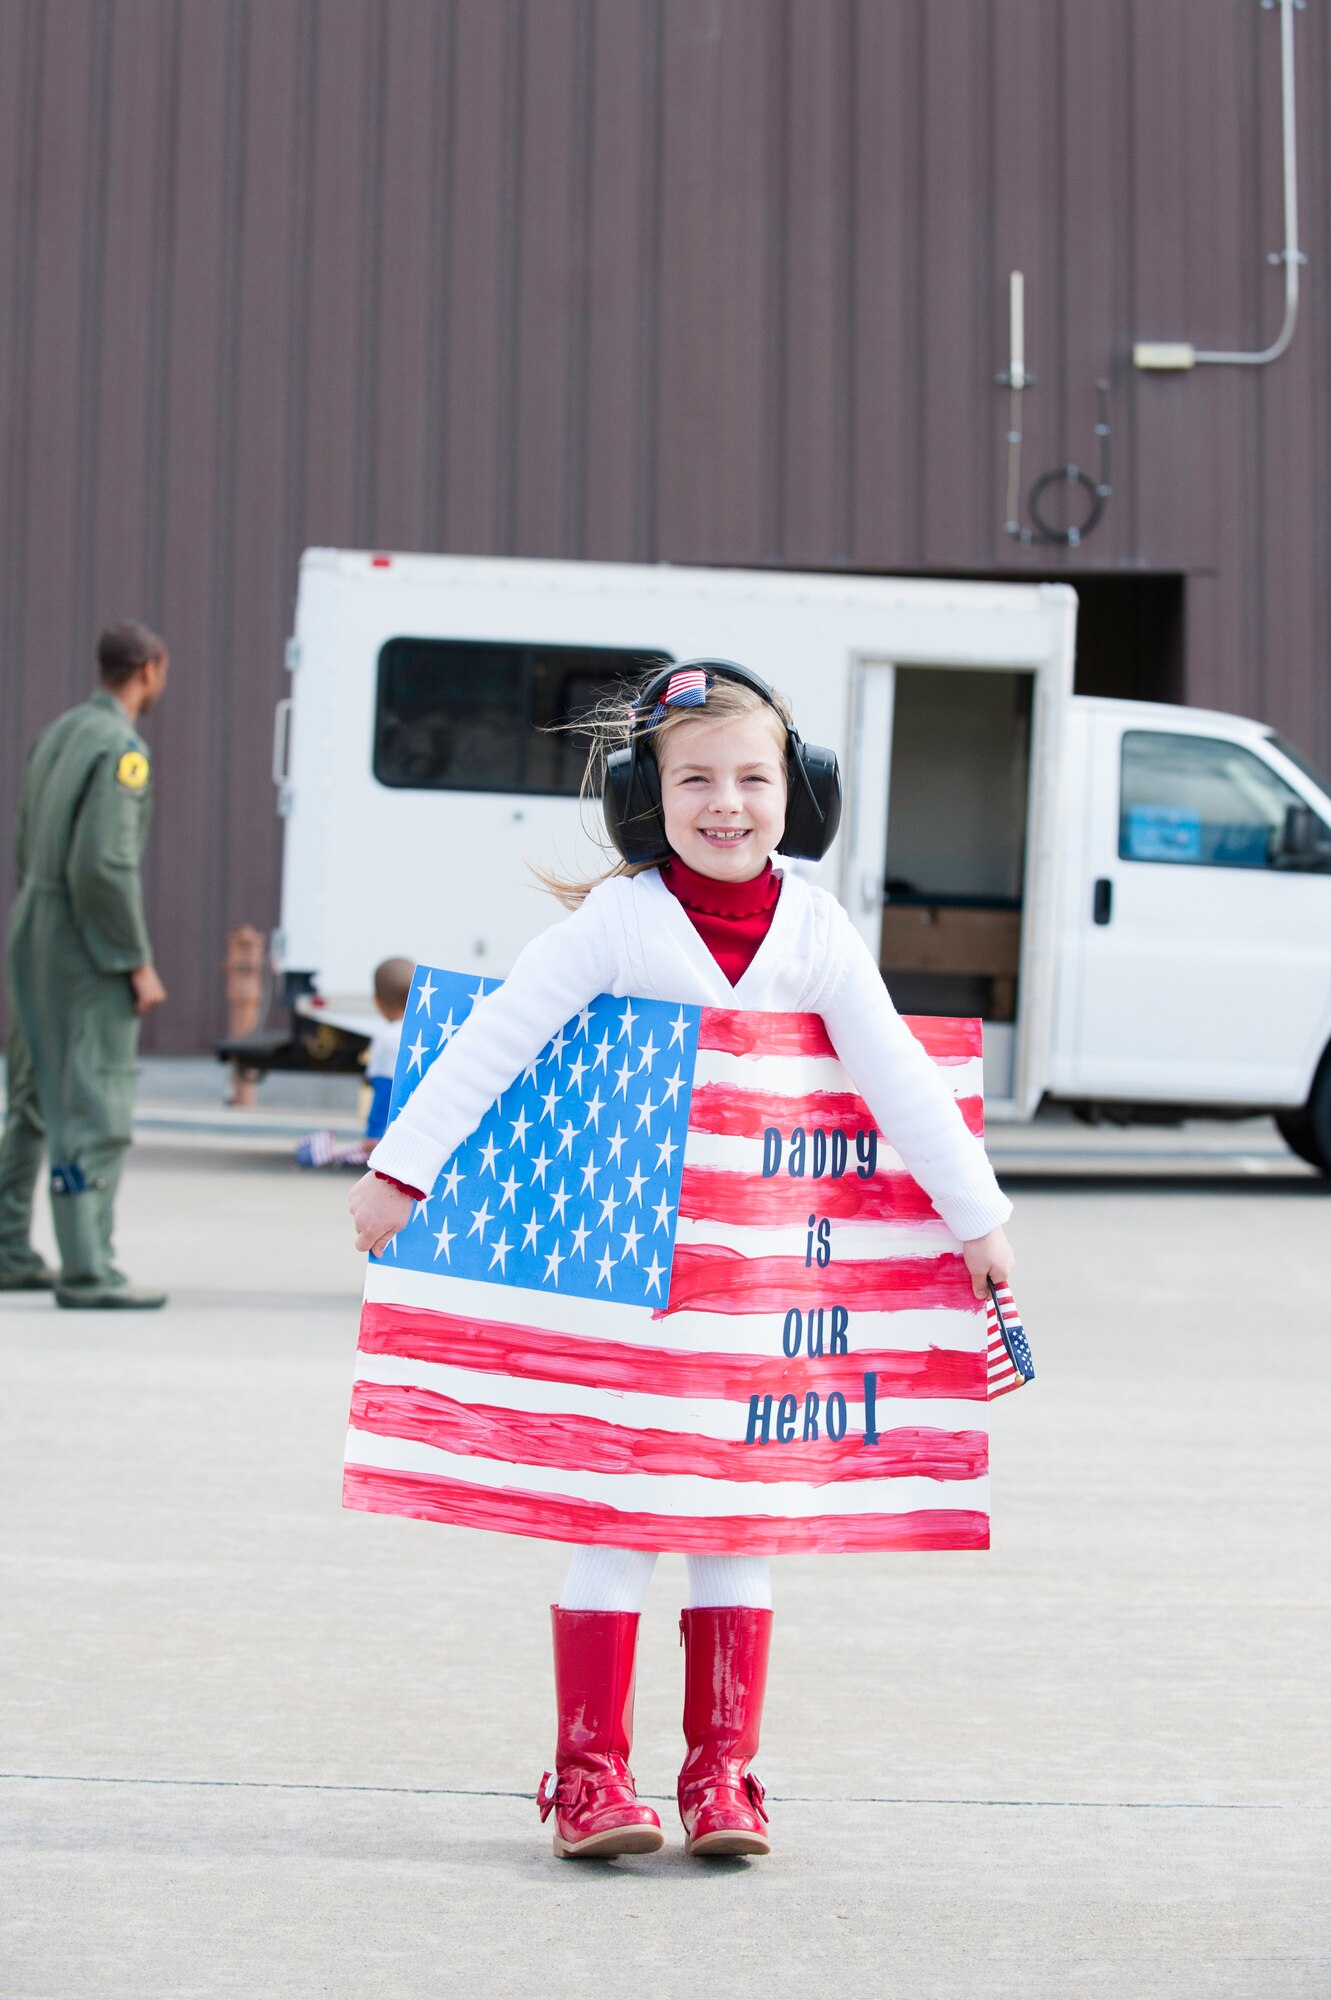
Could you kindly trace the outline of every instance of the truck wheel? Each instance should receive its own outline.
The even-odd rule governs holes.
[[[1276,1114],[1277,1127],[1285,1141],[1298,1156],[1324,1173],[1331,1175],[1331,1048],[1321,1060],[1306,1106]]]

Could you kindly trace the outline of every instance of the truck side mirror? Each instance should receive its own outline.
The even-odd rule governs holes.
[[[1316,871],[1326,869],[1331,863],[1331,838],[1314,809],[1306,804],[1291,804],[1286,809],[1284,826],[1275,861],[1277,867],[1293,871]]]

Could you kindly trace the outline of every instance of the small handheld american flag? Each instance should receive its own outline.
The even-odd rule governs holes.
[[[988,1286],[989,1297],[986,1303],[988,1330],[988,1400],[1013,1391],[1034,1379],[1034,1367],[1029,1344],[1010,1289],[1005,1283],[996,1285],[991,1279]]]

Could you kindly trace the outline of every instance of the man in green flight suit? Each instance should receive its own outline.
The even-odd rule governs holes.
[[[151,812],[150,760],[135,725],[159,700],[169,671],[165,641],[140,624],[124,624],[105,631],[98,641],[99,686],[89,701],[57,718],[38,738],[29,755],[20,798],[17,833],[18,895],[11,915],[9,945],[11,1024],[7,1056],[7,1117],[0,1153],[0,1290],[54,1289],[59,1306],[116,1309],[160,1307],[165,1295],[133,1289],[112,1262],[113,1203],[132,1129],[135,1063],[141,1017],[166,998],[146,931],[139,870]],[[30,1244],[30,1213],[44,1139],[50,1154],[52,1209],[61,1269],[50,1274]]]

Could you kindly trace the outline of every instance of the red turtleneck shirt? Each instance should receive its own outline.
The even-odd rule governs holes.
[[[677,899],[729,982],[734,985],[748,968],[771,925],[780,892],[780,877],[775,873],[769,858],[760,874],[748,881],[733,883],[701,875],[674,856],[660,868],[661,879]]]

